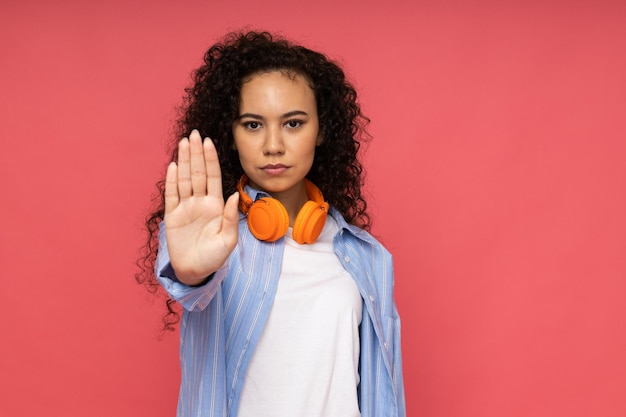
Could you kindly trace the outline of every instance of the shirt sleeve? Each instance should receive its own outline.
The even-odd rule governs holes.
[[[393,372],[393,379],[396,391],[398,417],[406,417],[405,393],[404,389],[403,372],[401,345],[401,332],[400,319],[394,302],[394,349]]]
[[[215,295],[226,274],[226,265],[214,273],[213,277],[204,284],[200,286],[190,286],[183,283],[178,280],[171,265],[165,235],[164,221],[159,224],[159,245],[155,267],[155,274],[157,279],[172,299],[180,303],[183,308],[190,311],[204,310],[209,304]]]

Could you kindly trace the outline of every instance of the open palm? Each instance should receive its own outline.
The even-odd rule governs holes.
[[[183,138],[178,145],[178,161],[170,163],[167,170],[165,189],[165,229],[170,261],[178,279],[185,284],[193,285],[201,282],[222,266],[237,243],[238,211],[238,193],[232,194],[225,203],[222,193],[221,173],[217,153],[211,140],[206,138],[203,142],[197,130],[193,130],[188,138]]]

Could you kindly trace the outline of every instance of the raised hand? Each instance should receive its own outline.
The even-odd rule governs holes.
[[[222,193],[221,173],[217,153],[211,140],[207,138],[203,142],[198,131],[194,129],[188,138],[183,138],[178,145],[178,161],[170,163],[167,170],[165,189],[165,214],[164,218],[167,244],[171,264],[179,281],[189,285],[197,285],[222,266],[237,243],[238,223],[238,193],[231,195],[225,203]]]

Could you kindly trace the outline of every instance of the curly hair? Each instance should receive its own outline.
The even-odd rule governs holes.
[[[181,137],[187,137],[192,129],[198,129],[202,138],[209,137],[214,142],[220,162],[224,199],[235,192],[237,183],[243,172],[237,152],[233,146],[232,124],[239,115],[240,91],[243,83],[255,74],[276,71],[284,71],[293,76],[302,75],[308,80],[316,100],[322,144],[316,148],[312,167],[307,176],[322,192],[326,200],[340,212],[348,223],[354,224],[366,230],[370,230],[370,218],[367,212],[367,204],[361,192],[364,176],[358,153],[362,143],[369,141],[370,137],[365,128],[370,120],[361,113],[356,91],[347,79],[342,69],[324,55],[265,32],[229,33],[223,41],[215,44],[204,54],[204,64],[192,73],[193,85],[185,89],[186,94],[171,144],[171,161],[177,161],[177,145]],[[152,294],[161,293],[153,271],[158,247],[158,229],[164,215],[164,179],[157,184],[158,193],[153,202],[153,211],[146,217],[147,240],[138,263],[140,270],[136,275],[137,282],[145,285]],[[167,313],[163,318],[164,330],[172,330],[181,317],[173,299],[166,299]]]

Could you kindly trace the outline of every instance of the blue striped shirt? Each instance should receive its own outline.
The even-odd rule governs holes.
[[[252,236],[242,214],[239,224],[239,241],[224,266],[204,286],[192,287],[178,282],[170,265],[163,224],[159,234],[160,244],[155,270],[158,279],[170,296],[183,306],[180,334],[181,381],[177,417],[218,417],[236,416],[247,369],[270,312],[277,287],[281,268],[284,245],[284,238],[272,243],[262,242]],[[393,268],[391,254],[368,233],[357,227],[347,224],[338,211],[331,207],[330,214],[337,222],[339,230],[334,239],[335,252],[344,267],[353,278],[362,297],[364,306],[360,331],[360,349],[358,399],[362,417],[405,417],[405,408],[400,339],[400,322],[393,296]]]

